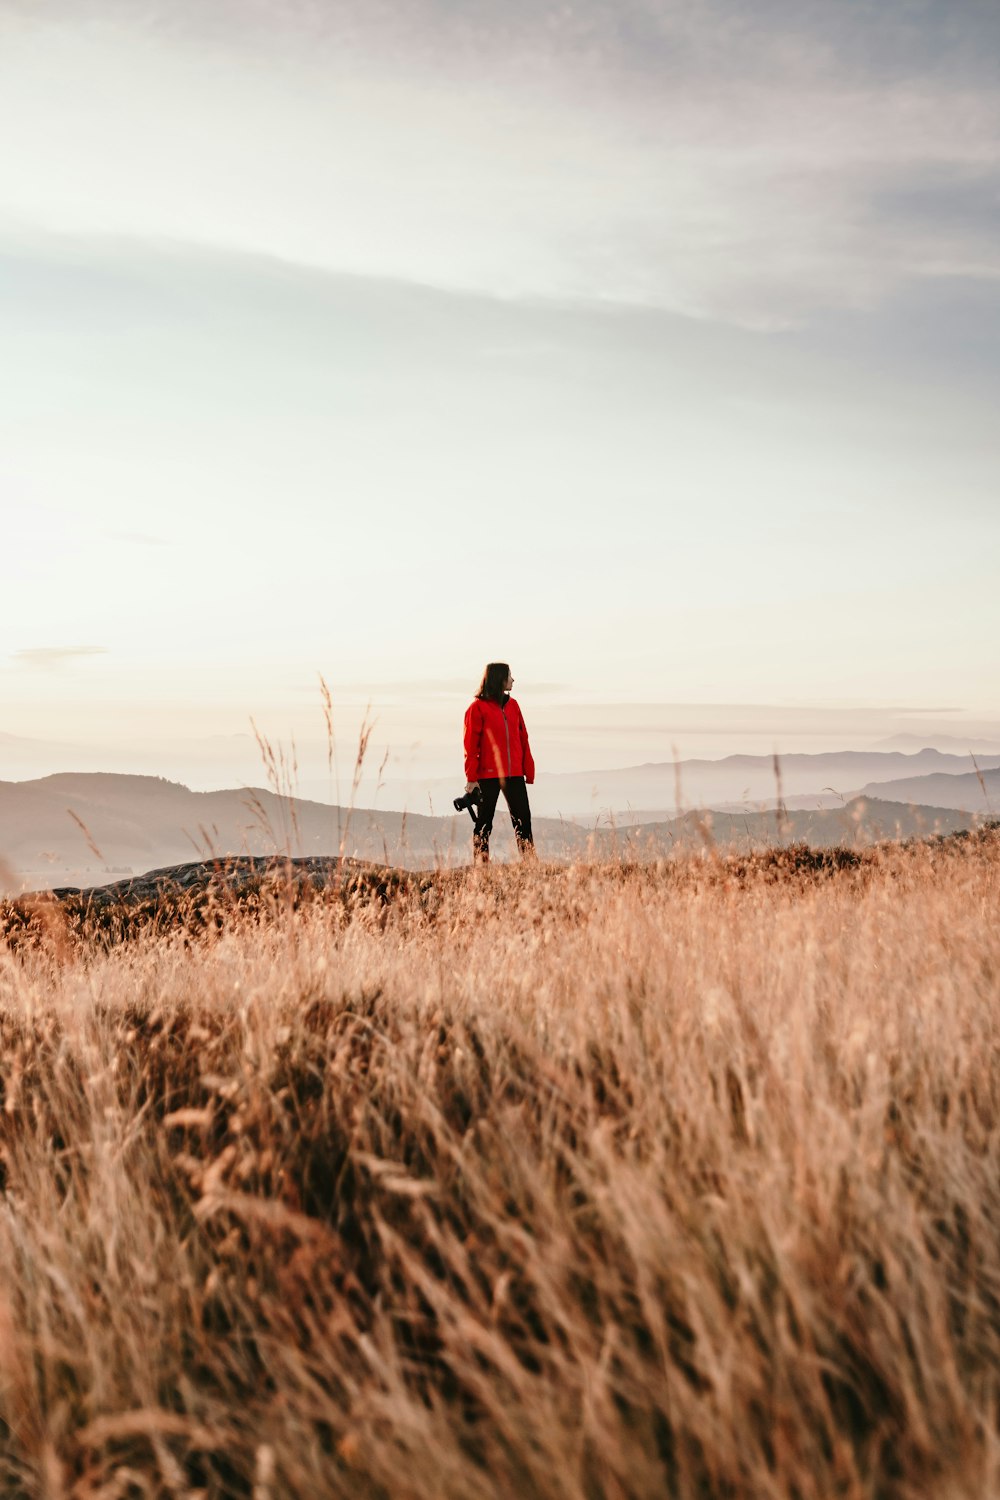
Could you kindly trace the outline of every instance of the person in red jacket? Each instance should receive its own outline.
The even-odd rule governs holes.
[[[517,702],[509,695],[514,681],[507,663],[492,662],[486,666],[477,695],[466,712],[464,722],[466,793],[479,788],[480,796],[473,836],[473,860],[485,863],[489,861],[489,841],[496,806],[501,790],[507,803],[516,840],[523,858],[532,856],[534,852],[530,810],[526,787],[534,782],[535,768],[524,720]]]

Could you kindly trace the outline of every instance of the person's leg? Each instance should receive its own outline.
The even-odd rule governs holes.
[[[484,778],[479,781],[480,792],[479,811],[475,823],[473,834],[473,861],[485,863],[489,862],[489,840],[492,829],[494,816],[500,790],[499,778]]]
[[[503,788],[518,848],[524,858],[534,852],[530,809],[525,781],[523,777],[508,778]]]

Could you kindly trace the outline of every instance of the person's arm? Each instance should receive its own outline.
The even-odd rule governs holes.
[[[467,792],[478,782],[480,771],[480,756],[483,725],[481,707],[474,701],[466,711],[464,723],[464,744],[466,787]]]
[[[526,727],[523,717],[518,707],[519,729],[522,751],[522,757],[525,780],[528,785],[533,784],[535,777],[535,767],[531,751]]]

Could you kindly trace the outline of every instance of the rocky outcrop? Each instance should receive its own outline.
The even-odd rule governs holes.
[[[369,880],[380,868],[386,878],[398,876],[398,872],[354,859],[331,857],[228,856],[214,859],[168,866],[115,882],[90,888],[60,887],[52,890],[51,895],[62,902],[78,901],[93,911],[120,905],[133,906],[168,897],[179,899],[213,892],[239,898],[268,888],[278,891],[322,890],[355,882],[362,876]]]
[[[92,888],[64,887],[0,902],[0,939],[16,947],[57,929],[65,936],[122,939],[150,926],[164,930],[182,926],[193,932],[221,926],[232,913],[271,915],[320,897],[355,905],[372,903],[383,908],[401,889],[421,891],[429,882],[429,877],[351,859],[315,857],[236,856],[163,867],[139,876]]]

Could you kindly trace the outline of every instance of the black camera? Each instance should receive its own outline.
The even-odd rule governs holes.
[[[475,817],[481,798],[481,792],[478,786],[474,786],[472,790],[459,797],[453,799],[453,805],[456,812],[469,811],[471,816]]]

